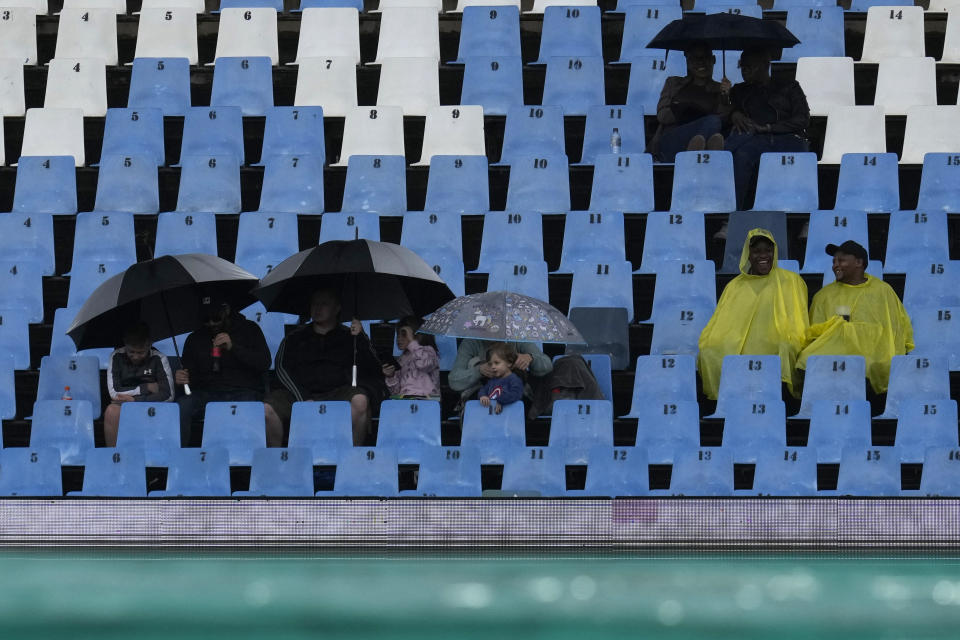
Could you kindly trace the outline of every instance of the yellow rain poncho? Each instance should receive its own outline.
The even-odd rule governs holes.
[[[764,229],[753,229],[748,234],[744,244],[740,262],[741,274],[732,280],[723,291],[714,313],[701,334],[699,341],[698,367],[702,378],[704,394],[711,399],[717,399],[723,357],[727,355],[779,355],[781,362],[781,377],[792,394],[797,395],[800,388],[794,389],[797,373],[795,367],[797,355],[806,343],[807,317],[807,288],[800,276],[777,266],[777,248],[772,234]],[[751,275],[749,262],[750,242],[755,236],[764,236],[774,244],[773,265],[768,275]]]
[[[808,344],[800,355],[796,366],[804,370],[809,355],[861,355],[865,357],[867,377],[875,393],[883,393],[887,389],[891,359],[895,355],[904,355],[914,348],[912,324],[900,300],[889,285],[868,274],[864,274],[867,280],[863,284],[851,285],[836,281],[824,287],[814,295],[810,310],[810,326],[808,332]],[[849,315],[850,321],[845,320],[841,315]]]

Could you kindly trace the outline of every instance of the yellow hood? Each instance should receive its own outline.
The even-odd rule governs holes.
[[[778,247],[772,233],[768,230],[760,228],[755,228],[749,231],[743,245],[739,266],[741,274],[753,277],[766,277],[764,276],[754,275],[750,273],[750,263],[749,258],[750,248],[750,244],[753,238],[760,236],[766,238],[774,245],[773,261],[771,272],[778,267]]]

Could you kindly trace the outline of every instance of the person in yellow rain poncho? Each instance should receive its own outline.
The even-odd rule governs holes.
[[[807,288],[800,276],[777,266],[777,247],[771,231],[757,228],[748,232],[743,248],[740,263],[740,274],[727,285],[720,298],[714,313],[701,334],[699,341],[698,367],[702,378],[704,395],[713,400],[717,399],[723,357],[729,355],[779,355],[781,362],[781,377],[791,394],[798,395],[796,356],[805,344],[807,325]]]
[[[856,242],[849,240],[840,245],[827,244],[825,252],[833,257],[833,269],[836,281],[824,287],[814,295],[811,306],[807,345],[800,354],[797,366],[803,370],[810,355],[860,355],[865,358],[866,374],[873,391],[878,394],[886,392],[892,355],[905,355],[914,348],[912,325],[901,301],[889,285],[865,272],[868,261],[866,250]]]

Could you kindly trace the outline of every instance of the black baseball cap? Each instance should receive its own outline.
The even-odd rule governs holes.
[[[862,259],[865,268],[868,263],[868,257],[866,249],[858,243],[852,240],[848,240],[839,245],[831,244],[826,245],[825,251],[828,255],[833,256],[838,252],[854,256],[855,258]]]
[[[205,320],[219,320],[224,307],[227,303],[221,298],[214,294],[203,295],[200,299],[200,316]]]

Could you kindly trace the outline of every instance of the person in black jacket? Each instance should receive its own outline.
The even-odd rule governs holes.
[[[283,387],[270,393],[266,401],[268,405],[267,417],[268,431],[288,429],[293,402],[313,400],[347,401],[351,403],[352,426],[355,445],[364,445],[370,437],[370,423],[372,412],[386,392],[381,364],[359,322],[355,319],[349,328],[344,326],[339,321],[341,309],[339,297],[334,290],[325,289],[313,293],[310,305],[311,323],[286,336],[279,346],[275,361],[276,376]],[[352,368],[355,361],[357,366],[357,385],[352,385]]]
[[[116,447],[119,421],[122,404],[129,402],[169,402],[173,400],[173,377],[167,357],[152,347],[149,327],[146,323],[140,322],[128,328],[123,335],[123,347],[118,348],[111,354],[107,370],[106,380],[111,403],[104,409],[104,438],[106,447]]]
[[[201,307],[202,326],[188,336],[183,346],[181,362],[182,368],[176,371],[175,380],[178,385],[190,384],[192,395],[180,395],[176,400],[180,408],[181,446],[190,446],[194,435],[192,427],[194,419],[202,418],[207,402],[262,402],[265,385],[265,376],[270,364],[270,352],[263,334],[259,326],[231,309],[229,305],[213,296],[202,298]],[[275,439],[271,442],[269,430],[267,434],[268,445],[280,445]]]

